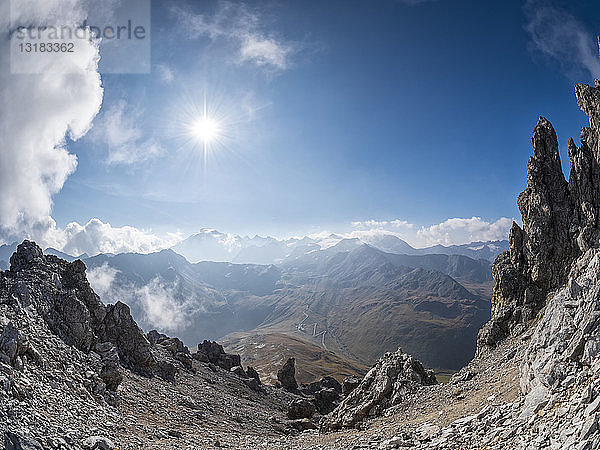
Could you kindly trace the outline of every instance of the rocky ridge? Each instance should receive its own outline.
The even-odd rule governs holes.
[[[370,432],[344,434],[322,446],[309,439],[294,448],[344,448],[354,443],[366,448],[437,448],[460,449],[474,448],[513,449],[600,449],[600,249],[598,216],[600,212],[600,82],[596,81],[595,86],[577,85],[575,90],[579,106],[590,117],[590,126],[582,129],[580,146],[569,140],[571,175],[567,183],[562,172],[555,131],[549,121],[541,117],[532,135],[534,154],[529,160],[526,190],[519,195],[518,204],[522,214],[523,227],[513,224],[510,235],[510,250],[498,256],[493,268],[495,282],[491,320],[479,333],[477,358],[453,377],[449,385],[417,390],[413,399],[390,414],[390,418],[363,424]],[[457,408],[469,401],[469,396],[477,400],[464,410],[465,415],[444,420],[445,402],[450,400],[450,408]],[[508,365],[515,369],[507,372],[500,389],[489,396],[488,383]],[[399,417],[411,417],[407,408],[421,404],[421,413],[410,420],[398,421]],[[330,417],[339,416],[352,411],[342,403]],[[434,413],[437,408],[441,414],[438,418]],[[365,439],[369,434],[378,438]]]
[[[218,444],[239,446],[241,442],[266,439],[295,432],[297,425],[287,418],[288,405],[301,395],[261,384],[259,376],[252,367],[242,368],[239,355],[227,354],[219,344],[205,340],[193,354],[179,339],[153,331],[145,335],[132,318],[126,304],[104,305],[90,287],[85,275],[85,265],[79,260],[70,263],[51,255],[44,255],[35,242],[23,241],[11,258],[11,270],[0,273],[0,431],[7,449],[43,448],[47,449],[108,448],[204,448]]]

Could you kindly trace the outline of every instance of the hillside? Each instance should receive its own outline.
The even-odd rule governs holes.
[[[147,255],[129,254],[96,256],[85,260],[91,282],[107,301],[123,300],[130,306],[132,314],[145,330],[157,328],[176,333],[191,347],[204,339],[216,339],[242,355],[245,362],[252,363],[252,341],[267,339],[280,349],[292,344],[288,351],[298,352],[300,343],[308,359],[317,362],[323,351],[345,367],[355,367],[347,373],[360,373],[386,351],[402,345],[431,366],[442,369],[458,369],[475,354],[474,338],[478,329],[489,318],[489,303],[486,296],[467,290],[451,275],[471,283],[471,289],[490,289],[490,264],[461,256],[433,255],[411,256],[385,253],[356,240],[342,240],[334,246],[305,254],[279,266],[214,262],[188,263],[186,259],[171,250]],[[317,377],[335,373],[328,365],[317,365],[310,373]],[[382,336],[380,330],[391,323],[397,324],[390,336]],[[243,341],[251,345],[247,350],[242,347]],[[276,359],[283,357],[278,353],[270,356]],[[261,373],[266,377],[272,370]]]

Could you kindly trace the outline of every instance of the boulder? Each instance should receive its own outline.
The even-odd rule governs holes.
[[[315,406],[312,402],[307,399],[302,398],[291,401],[288,406],[287,413],[288,418],[293,419],[299,419],[308,418],[312,417],[316,410]]]
[[[2,360],[6,363],[14,366],[17,358],[23,355],[29,351],[30,345],[26,336],[22,333],[11,323],[5,326],[1,335],[0,336],[0,360]]]
[[[324,388],[314,393],[314,402],[320,414],[324,415],[328,414],[334,410],[340,397],[340,393],[333,388]]]
[[[157,365],[157,362],[151,350],[151,344],[133,319],[128,306],[119,301],[114,305],[108,305],[106,316],[99,331],[102,341],[109,341],[114,344],[118,351],[121,360],[124,365],[135,371],[145,374],[152,374]]]
[[[346,396],[350,394],[360,383],[362,380],[359,378],[355,376],[349,376],[344,379],[342,385],[342,395]]]
[[[281,385],[284,389],[293,391],[297,389],[298,385],[295,376],[295,358],[291,357],[286,362],[283,367],[278,370],[277,375],[277,379]]]
[[[90,450],[115,450],[115,444],[109,439],[105,437],[99,436],[89,436],[83,443],[83,448]]]
[[[230,369],[230,372],[233,373],[242,378],[246,378],[246,373],[242,367],[240,366],[235,366]]]
[[[340,395],[342,391],[342,387],[338,381],[334,378],[330,376],[326,376],[317,381],[307,384],[303,384],[299,389],[303,394],[308,395],[315,395],[319,391],[323,389],[332,389]]]
[[[5,431],[4,434],[4,446],[5,450],[43,450],[42,445],[36,440],[32,438],[23,436],[9,431]]]
[[[380,415],[386,408],[402,402],[407,394],[415,391],[418,386],[436,384],[437,382],[433,371],[425,369],[421,363],[398,348],[395,353],[386,353],[366,375],[359,385],[322,421],[323,428],[327,430],[333,430],[345,427],[351,427],[355,425],[368,415]]]
[[[258,373],[252,366],[248,366],[246,370],[246,374],[248,378],[255,379],[256,381],[259,385],[261,384],[260,377]]]
[[[226,353],[221,345],[216,342],[204,340],[201,344],[198,344],[197,352],[192,355],[193,358],[203,362],[209,362],[228,371],[235,366],[241,366],[241,359],[239,355],[231,354]]]

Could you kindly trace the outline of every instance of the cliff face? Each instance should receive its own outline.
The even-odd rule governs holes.
[[[590,117],[590,126],[581,130],[581,144],[579,148],[571,138],[568,143],[571,168],[569,182],[565,180],[561,165],[556,134],[550,122],[541,117],[533,133],[532,142],[534,154],[529,158],[526,189],[518,196],[518,205],[522,215],[523,229],[514,222],[510,234],[510,249],[499,256],[493,266],[495,283],[492,304],[492,319],[479,333],[478,343],[479,349],[496,344],[510,334],[522,332],[546,303],[548,295],[567,282],[571,266],[577,258],[588,250],[600,246],[600,226],[599,222],[600,206],[600,85],[597,81],[595,87],[579,84],[575,88],[579,106]]]
[[[41,249],[33,242],[24,241],[10,259],[11,269],[0,274],[0,281],[3,293],[9,297],[2,302],[20,307],[31,307],[41,316],[51,331],[60,336],[65,343],[87,353],[93,350],[100,354],[117,354],[121,363],[126,367],[141,373],[150,374],[158,371],[157,358],[152,354],[150,344],[144,334],[131,317],[128,306],[120,302],[113,305],[104,305],[93,291],[86,278],[84,264],[79,260],[70,263],[51,255],[44,255]],[[114,363],[109,357],[109,365]]]

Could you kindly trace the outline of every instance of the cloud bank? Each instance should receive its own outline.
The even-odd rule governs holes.
[[[98,42],[90,40],[83,42],[71,58],[51,60],[41,74],[14,75],[10,73],[10,55],[7,51],[0,54],[0,100],[4,106],[0,111],[0,131],[3,138],[0,171],[0,234],[9,236],[17,233],[35,235],[53,222],[50,217],[52,206],[52,195],[60,191],[66,179],[77,167],[77,158],[67,150],[67,140],[77,140],[87,133],[102,103],[103,91],[98,67],[99,55]],[[9,19],[11,15],[15,22],[39,26],[50,23],[72,26],[82,22],[85,16],[81,1],[41,0],[10,1],[0,3],[0,26],[5,36],[0,44],[8,48]]]
[[[418,227],[405,220],[368,220],[352,222],[352,226],[357,230],[342,235],[346,237],[355,237],[360,239],[371,236],[380,236],[386,234],[390,234],[406,241],[414,247],[425,247],[439,244],[447,246],[464,244],[476,241],[484,241],[503,240],[508,238],[508,233],[512,224],[512,219],[504,217],[492,222],[484,220],[480,217],[473,217],[469,218],[450,218],[438,224]]]

